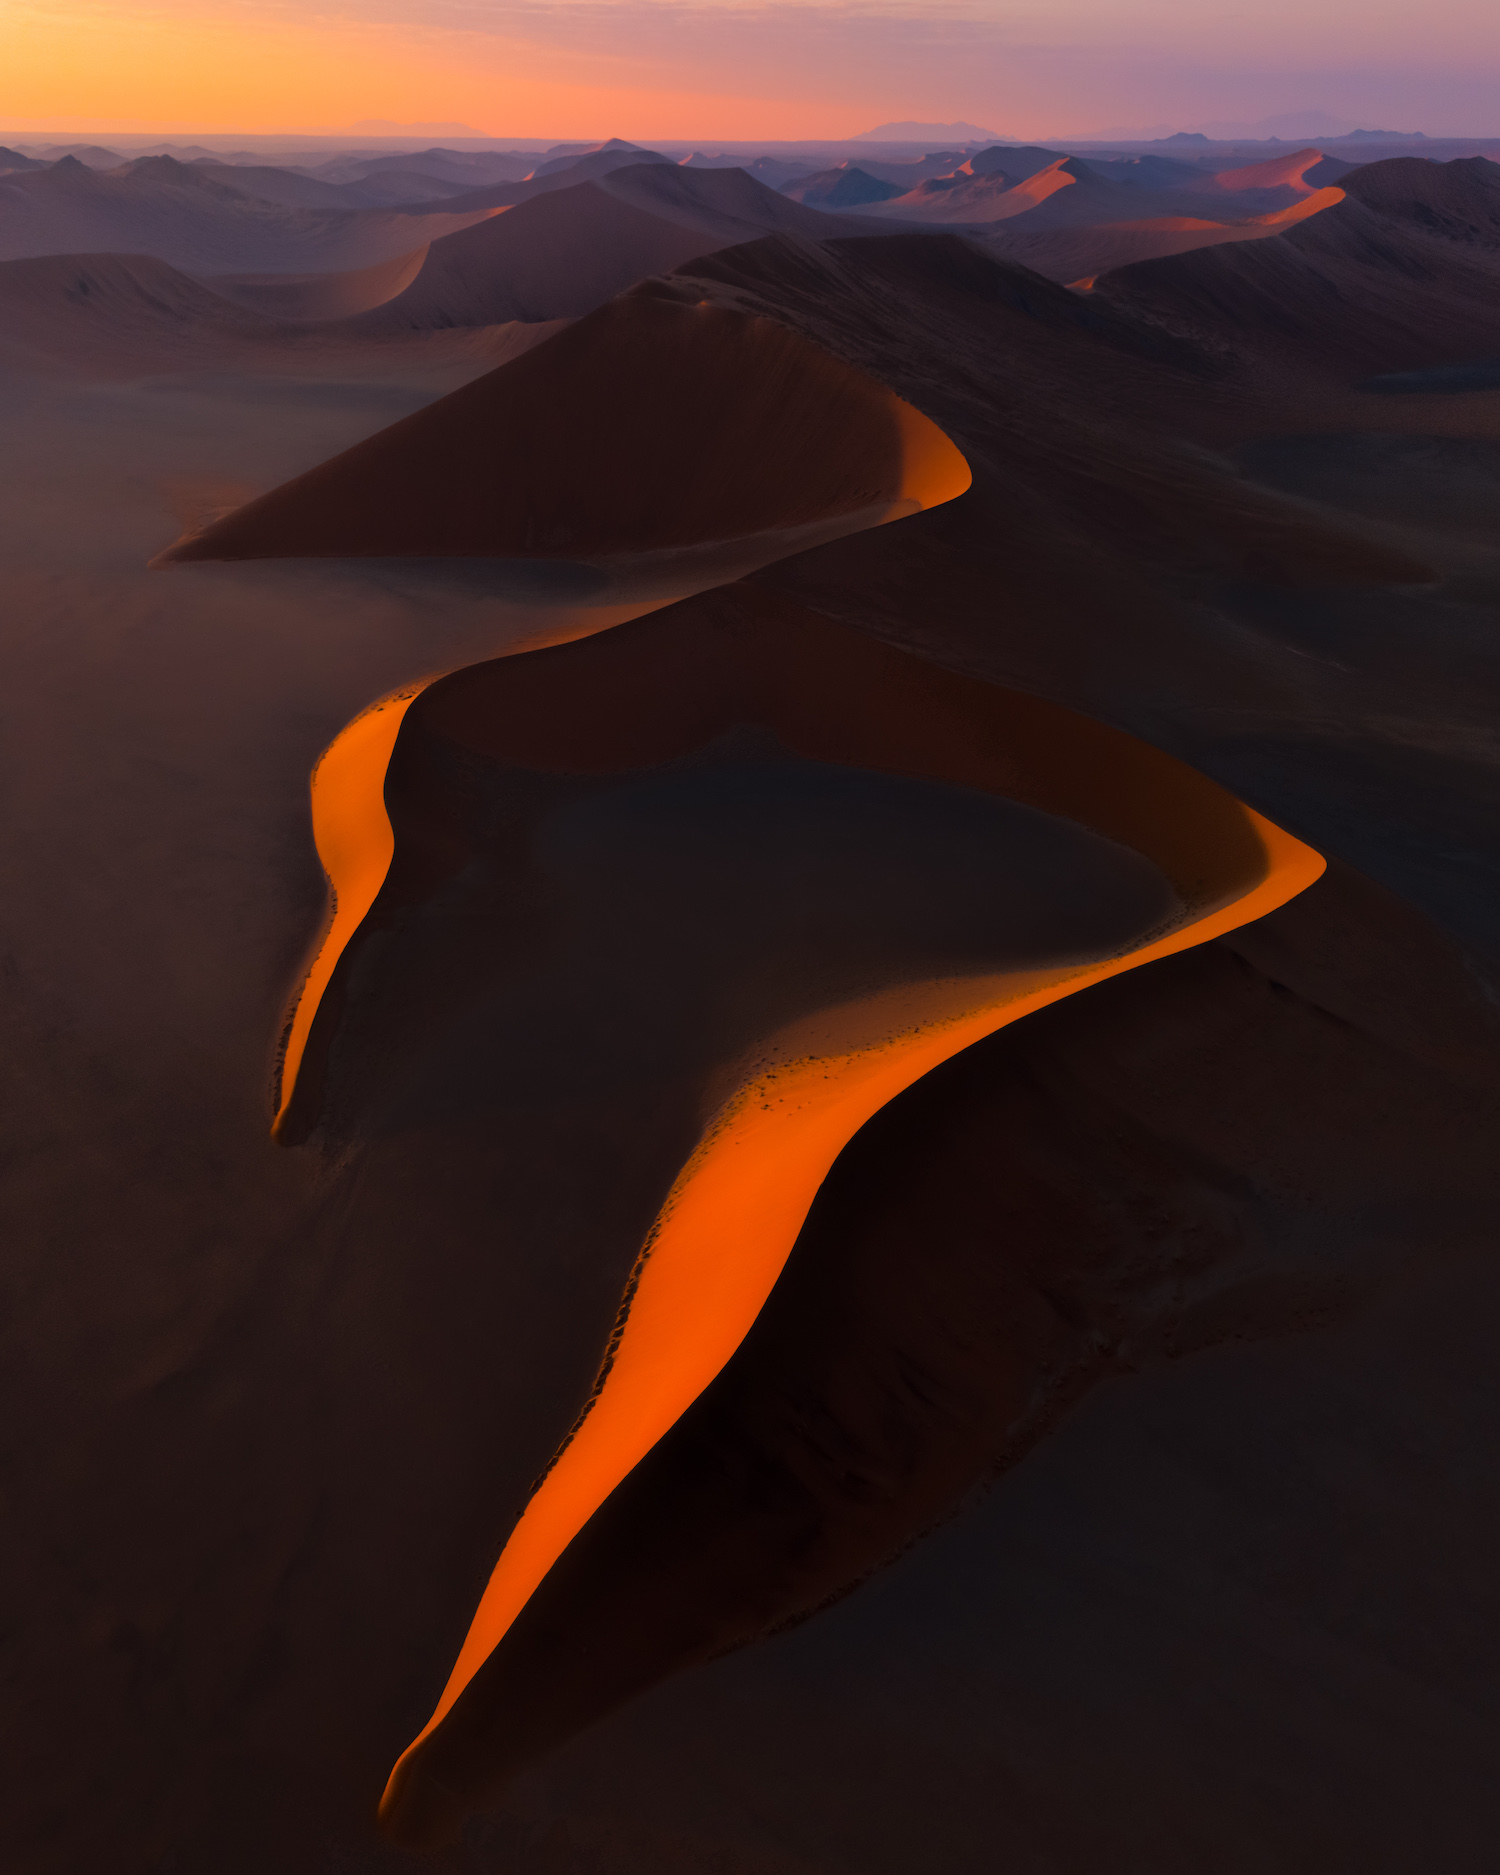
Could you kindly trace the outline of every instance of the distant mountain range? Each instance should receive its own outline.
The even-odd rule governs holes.
[[[851,141],[917,141],[931,139],[944,139],[956,142],[978,141],[985,142],[1005,141],[1002,134],[964,122],[940,123],[903,121],[883,124],[858,136]]]

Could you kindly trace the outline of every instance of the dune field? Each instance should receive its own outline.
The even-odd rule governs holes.
[[[6,1249],[7,1677],[17,1788],[6,1863],[33,1875],[390,1875],[407,1868],[533,1875],[942,1875],[1148,1869],[1155,1875],[1479,1875],[1493,1837],[1500,1418],[1491,1385],[1500,1065],[1500,814],[1497,810],[1500,162],[1316,148],[810,147],[805,157],[602,143],[521,151],[43,147],[0,149],[0,433],[9,795],[2,840],[12,1171],[0,1191]]]

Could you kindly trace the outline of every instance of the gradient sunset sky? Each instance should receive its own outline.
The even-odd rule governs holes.
[[[935,0],[935,4],[745,5],[723,0],[160,0],[0,0],[0,135],[103,131],[338,131],[364,119],[465,124],[490,137],[844,138],[891,119],[964,120],[1012,137],[1200,126],[1315,108],[1369,127],[1465,135],[1500,134],[1500,3],[1484,0],[1255,0],[1226,7],[1217,0]]]

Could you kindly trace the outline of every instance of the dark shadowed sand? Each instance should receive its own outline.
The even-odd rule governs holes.
[[[1413,248],[1452,289],[1423,337],[1403,272],[1343,205],[1272,239],[1160,263],[1084,297],[999,267],[945,237],[761,242],[714,256],[674,289],[782,322],[907,399],[952,437],[975,474],[962,499],[784,560],[679,608],[706,619],[797,607],[977,681],[1051,700],[1170,752],[1331,859],[1328,876],[1268,919],[1038,1010],[892,1101],[839,1158],[742,1353],[618,1492],[556,1581],[568,1670],[542,1676],[559,1738],[648,1680],[701,1658],[524,1773],[431,1867],[603,1875],[1141,1867],[1165,1875],[1488,1870],[1496,1825],[1493,1586],[1500,1550],[1492,1360],[1497,968],[1492,392],[1358,390],[1364,377],[1482,361],[1475,242]],[[482,1023],[460,1024],[453,1073],[329,1081],[322,1136],[288,1151],[268,1139],[276,1032],[324,899],[306,811],[315,755],[380,694],[660,606],[570,573],[378,558],[143,569],[177,535],[303,474],[489,366],[453,355],[300,375],[215,365],[195,376],[5,380],[6,765],[15,802],[2,844],[13,1164],[6,1191],[9,1604],[14,1864],[29,1871],[379,1872],[412,1866],[373,1824],[386,1769],[431,1712],[501,1546],[590,1388],[637,1250],[701,1119],[535,1061],[546,1101]],[[370,1033],[388,982],[461,1002],[483,961],[460,946],[462,893],[523,950],[527,931],[474,873],[436,873],[371,951]],[[949,898],[963,843],[912,908],[939,954],[990,914]],[[940,1532],[806,1625],[757,1639],[945,1513]],[[1458,206],[1371,187],[1383,242],[1427,207],[1479,223],[1484,175]],[[432,737],[433,773],[483,820],[485,763]],[[572,811],[579,881],[602,876],[623,824]],[[720,770],[720,789],[765,782],[764,743]],[[505,1118],[448,1090],[525,1083]],[[1316,311],[1339,293],[1362,309],[1335,346]],[[943,858],[913,810],[911,866]],[[491,953],[502,987],[528,959]]]

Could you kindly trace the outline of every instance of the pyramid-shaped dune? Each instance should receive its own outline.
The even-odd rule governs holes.
[[[935,425],[884,387],[778,323],[709,305],[635,293],[606,306],[541,346],[173,545],[153,564],[294,557],[443,556],[581,560],[694,546],[845,517],[889,518],[952,498],[970,485],[965,459]]]

